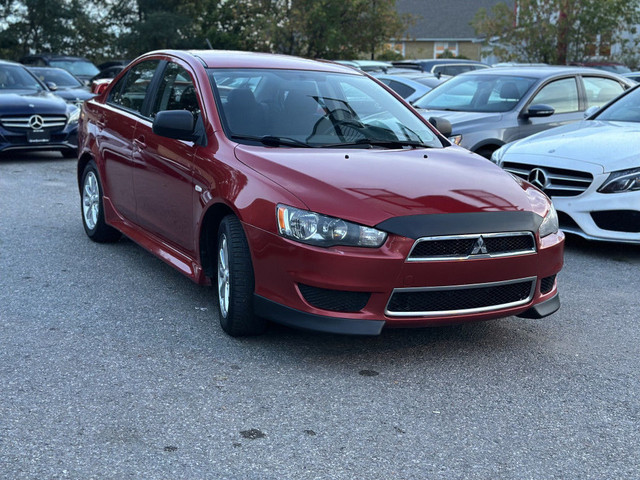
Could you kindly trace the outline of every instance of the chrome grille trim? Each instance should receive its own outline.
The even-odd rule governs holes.
[[[498,233],[476,234],[453,235],[424,237],[417,239],[412,247],[406,260],[408,262],[442,261],[457,260],[465,260],[487,258],[496,258],[532,254],[537,252],[535,236],[529,231],[521,231],[519,232],[504,232]],[[499,253],[457,255],[427,256],[411,257],[418,245],[424,242],[436,241],[459,240],[472,240],[481,238],[485,239],[515,237],[520,237],[527,236],[531,238],[532,249],[517,250]]]
[[[428,287],[407,287],[394,289],[391,294],[385,308],[385,315],[392,317],[433,317],[480,313],[495,311],[525,305],[533,300],[538,277],[535,276],[505,281],[493,282],[474,284]],[[530,282],[531,285],[528,297],[522,300],[501,304],[475,308],[432,311],[395,312],[388,309],[393,297],[396,293],[411,292],[420,292],[443,291],[470,289],[488,287],[496,287],[525,282]]]
[[[533,165],[523,164],[512,162],[505,162],[501,165],[504,170],[528,181],[532,170],[537,169],[545,170],[547,183],[543,189],[548,196],[577,196],[587,190],[593,181],[593,176],[590,172],[551,167],[540,167]]]
[[[19,116],[5,116],[0,119],[0,122],[4,128],[8,128],[28,130],[33,130],[29,124],[29,120],[33,115],[24,116],[23,114]],[[67,117],[63,115],[39,115],[44,121],[42,128],[55,128],[64,127],[67,122]]]

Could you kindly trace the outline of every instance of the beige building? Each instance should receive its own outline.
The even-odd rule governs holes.
[[[481,8],[489,10],[501,0],[397,0],[396,7],[400,14],[409,14],[414,18],[414,23],[409,29],[404,38],[392,40],[391,44],[394,49],[403,55],[405,59],[431,59],[448,50],[456,56],[462,56],[475,60],[481,60],[481,42],[470,23],[477,11]],[[513,0],[502,0],[503,3],[514,4]]]

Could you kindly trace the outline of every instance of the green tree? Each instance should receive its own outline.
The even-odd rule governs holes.
[[[516,8],[498,2],[489,13],[484,7],[477,12],[472,22],[477,33],[485,37],[485,44],[492,53],[504,61],[539,62],[554,64],[565,64],[572,61],[581,61],[596,54],[606,57],[610,57],[610,47],[615,44],[621,45],[623,53],[628,50],[635,34],[635,25],[640,22],[640,0],[516,0]]]

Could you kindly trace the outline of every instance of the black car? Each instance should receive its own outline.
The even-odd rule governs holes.
[[[75,106],[54,95],[24,66],[12,62],[0,61],[0,152],[12,150],[59,150],[65,155],[75,156],[77,152],[77,135],[79,114],[80,110]]]
[[[21,58],[20,63],[30,66],[43,67],[54,67],[61,68],[70,72],[88,85],[93,77],[100,72],[94,64],[84,57],[51,54],[45,53],[26,56]]]
[[[65,70],[59,68],[49,67],[30,67],[29,70],[56,95],[68,102],[80,107],[84,101],[94,97],[96,95],[91,93],[87,87],[77,78]]]

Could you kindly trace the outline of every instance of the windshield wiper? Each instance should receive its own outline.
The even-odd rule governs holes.
[[[370,147],[379,147],[393,149],[397,149],[405,147],[418,148],[433,148],[420,142],[400,140],[391,140],[375,139],[363,138],[352,142],[348,142],[332,144],[318,145],[324,148],[334,148],[363,146]]]
[[[266,146],[276,147],[281,146],[285,146],[307,148],[313,148],[313,146],[301,141],[292,138],[286,137],[280,137],[267,135],[265,136],[236,135],[231,135],[231,139],[242,140],[249,140],[259,142]]]

